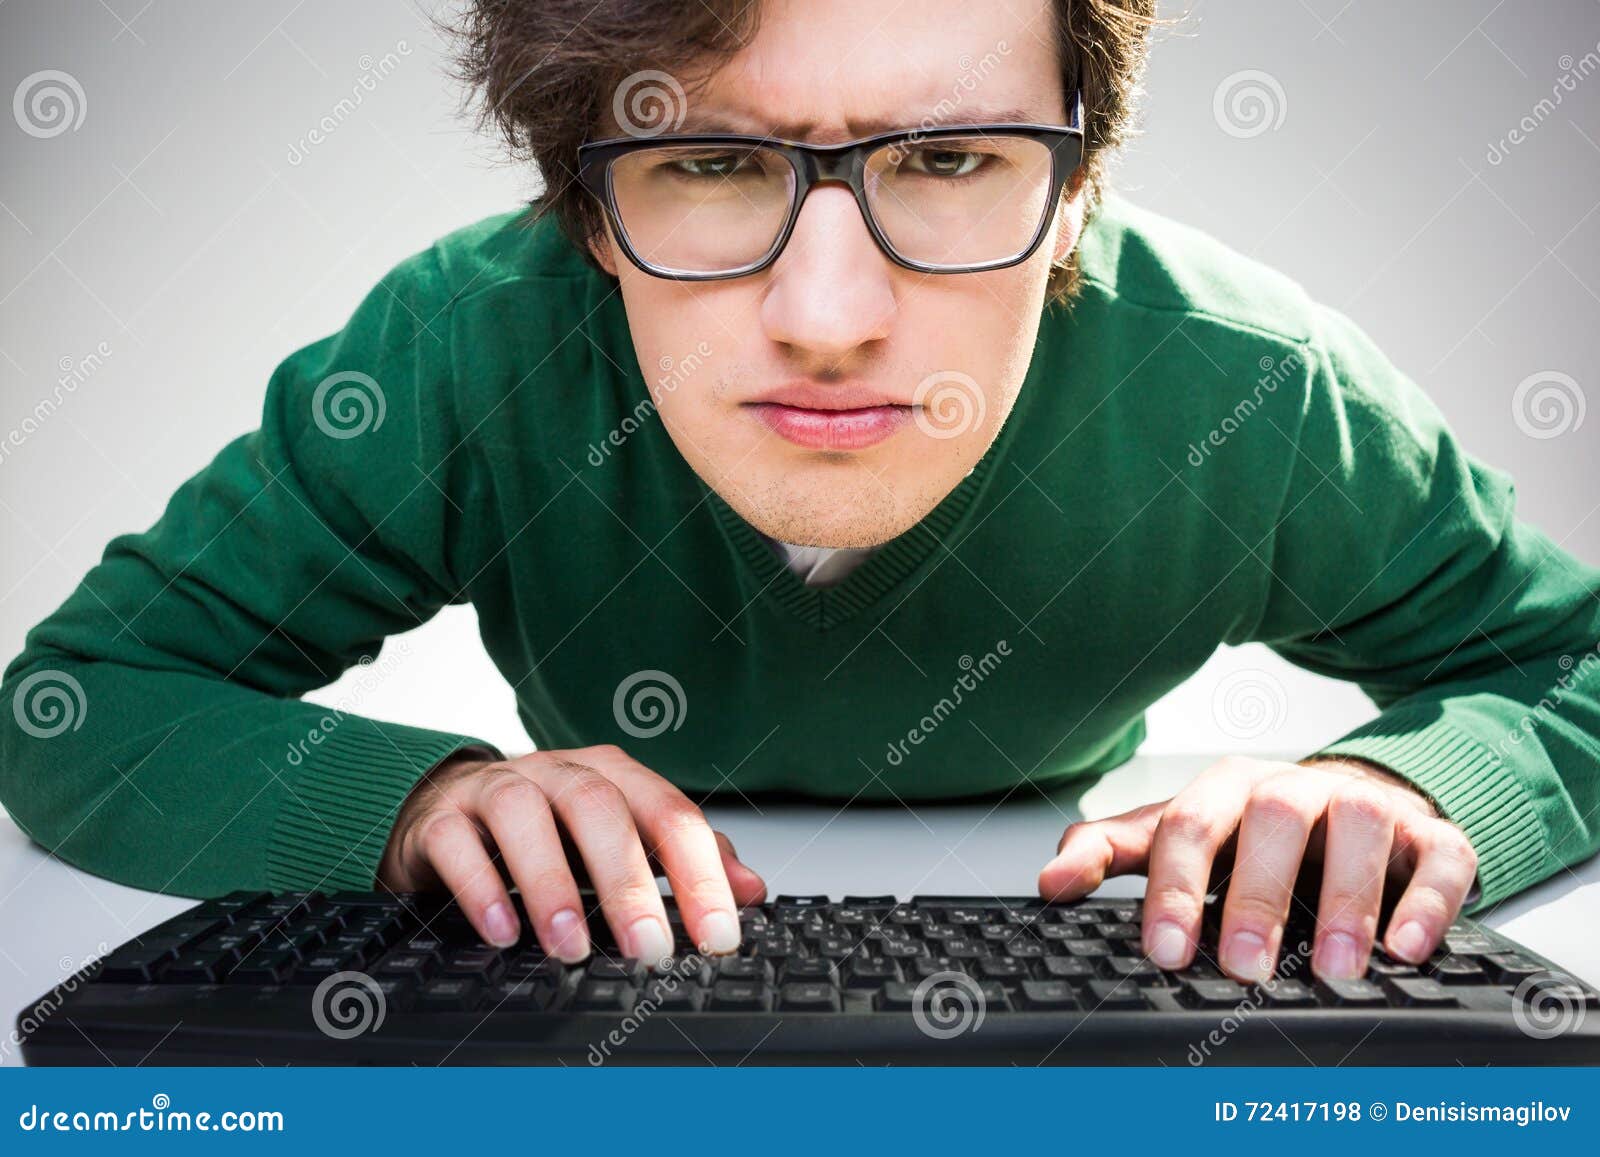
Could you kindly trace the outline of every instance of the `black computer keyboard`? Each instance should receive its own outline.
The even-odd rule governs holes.
[[[547,958],[530,938],[506,951],[482,945],[458,908],[438,897],[358,893],[238,894],[202,903],[120,947],[18,1015],[23,1057],[30,1064],[725,1064],[859,1063],[966,1064],[1506,1064],[1600,1062],[1600,1000],[1594,989],[1497,933],[1462,919],[1431,960],[1416,968],[1377,952],[1364,980],[1323,981],[1310,973],[1310,911],[1301,909],[1287,931],[1278,977],[1262,985],[1237,985],[1213,963],[1218,903],[1210,903],[1205,945],[1191,968],[1165,973],[1146,960],[1139,944],[1140,901],[1112,899],[1053,905],[1025,897],[786,897],[742,911],[743,943],[735,957],[698,957],[670,899],[667,906],[682,956],[652,963],[623,959],[599,914],[590,917],[595,954],[575,967]]]

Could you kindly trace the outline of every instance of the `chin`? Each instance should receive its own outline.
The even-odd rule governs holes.
[[[908,488],[863,473],[850,480],[835,478],[814,484],[802,474],[782,473],[775,477],[747,479],[719,494],[740,517],[766,536],[795,545],[835,548],[876,547],[904,533],[930,512],[959,481],[959,477],[945,487],[928,483]]]

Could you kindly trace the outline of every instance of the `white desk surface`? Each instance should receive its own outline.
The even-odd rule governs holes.
[[[1045,798],[1032,788],[1020,789],[1004,802],[855,806],[842,811],[835,805],[797,802],[713,805],[707,809],[714,825],[729,834],[745,860],[764,875],[772,894],[1034,894],[1038,870],[1052,854],[1065,824],[1072,820],[1101,817],[1171,795],[1208,762],[1204,756],[1140,756],[1088,787],[1072,786]],[[46,854],[0,812],[0,1062],[20,1063],[10,1039],[17,1013],[88,960],[190,906],[193,901],[126,888],[72,868]],[[1514,898],[1480,919],[1592,983],[1600,983],[1600,860],[1598,856]],[[1143,878],[1109,880],[1102,895],[1139,895]]]

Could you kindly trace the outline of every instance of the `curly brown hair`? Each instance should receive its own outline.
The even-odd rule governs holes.
[[[466,101],[481,95],[479,127],[495,126],[514,160],[533,162],[545,181],[544,193],[531,202],[526,224],[551,215],[589,263],[599,269],[587,243],[604,229],[602,208],[577,182],[573,167],[578,147],[597,128],[623,80],[649,68],[669,72],[689,93],[753,39],[760,17],[760,0],[508,0],[473,0],[459,18],[441,25],[454,44],[453,73],[466,87]],[[1156,0],[1054,0],[1065,92],[1081,86],[1086,144],[1079,179],[1085,185],[1091,210],[1105,187],[1107,159],[1131,132],[1136,100],[1154,26]],[[1075,256],[1052,267],[1046,301],[1070,302],[1079,287]]]

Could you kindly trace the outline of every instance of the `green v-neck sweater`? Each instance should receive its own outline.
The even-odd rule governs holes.
[[[587,266],[548,219],[529,228],[510,212],[461,229],[397,265],[337,333],[290,354],[269,378],[260,428],[232,442],[177,492],[154,528],[119,538],[7,670],[0,716],[0,799],[29,834],[72,864],[139,887],[200,896],[242,887],[369,887],[398,804],[432,764],[477,739],[379,722],[298,701],[449,603],[470,601],[531,737],[544,750],[614,742],[691,793],[785,789],[838,800],[916,800],[1043,787],[1116,766],[1141,743],[1144,710],[1225,646],[1260,640],[1311,671],[1359,682],[1382,713],[1324,750],[1378,761],[1412,780],[1469,834],[1480,856],[1481,908],[1595,851],[1600,788],[1600,575],[1515,518],[1511,480],[1467,455],[1426,396],[1344,315],[1310,301],[1300,287],[1192,230],[1111,199],[1081,237],[1083,292],[1070,308],[1047,307],[1020,399],[985,458],[929,515],[830,589],[807,588],[688,466],[653,411],[614,281]],[[678,364],[649,372],[697,389],[690,337]]]

